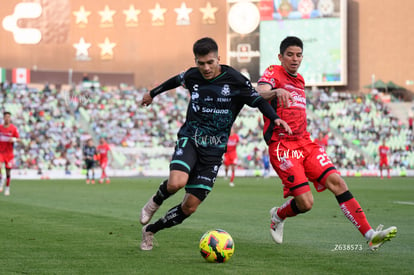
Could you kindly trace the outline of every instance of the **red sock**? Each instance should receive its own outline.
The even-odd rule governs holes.
[[[235,172],[233,171],[231,175],[230,182],[234,182],[233,181],[235,177]]]
[[[296,203],[294,199],[292,199],[290,200],[285,202],[282,206],[278,208],[277,213],[278,217],[283,220],[288,217],[293,217],[300,213],[296,205]]]
[[[371,229],[372,229],[361,207],[356,199],[352,195],[348,190],[342,194],[337,196],[336,197],[341,209],[344,214],[354,225],[360,232],[364,236]]]
[[[10,178],[6,178],[6,186],[9,187],[10,185]]]
[[[102,169],[102,173],[101,178],[102,178],[106,177],[106,173],[105,169]]]

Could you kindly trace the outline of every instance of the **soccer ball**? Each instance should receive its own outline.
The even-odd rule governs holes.
[[[220,229],[212,230],[205,232],[200,240],[199,246],[201,255],[206,261],[216,263],[223,263],[228,261],[232,256],[234,252],[234,243],[232,238],[230,234],[225,231]]]

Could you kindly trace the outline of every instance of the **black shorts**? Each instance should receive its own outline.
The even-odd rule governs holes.
[[[185,172],[189,174],[189,179],[185,187],[187,193],[190,193],[203,200],[212,189],[222,162],[222,155],[209,156],[201,153],[191,139],[186,137],[183,137],[178,140],[170,165],[170,170],[177,170]]]
[[[86,159],[85,162],[86,169],[88,169],[88,170],[93,168],[94,166],[95,161],[90,159]]]

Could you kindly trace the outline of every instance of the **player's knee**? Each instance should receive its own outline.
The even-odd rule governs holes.
[[[195,212],[196,212],[197,208],[197,205],[193,205],[183,204],[181,207],[183,212],[186,216],[190,216],[191,215]]]
[[[303,213],[307,212],[311,210],[313,206],[313,196],[312,198],[305,200],[299,202],[299,204],[297,201],[297,206],[300,212]]]
[[[342,177],[335,173],[328,176],[328,177],[325,184],[328,189],[336,195],[341,194],[346,191],[348,190],[347,184],[346,183]]]
[[[167,190],[170,194],[174,194],[175,193],[185,186],[185,182],[180,180],[168,180],[167,186]]]

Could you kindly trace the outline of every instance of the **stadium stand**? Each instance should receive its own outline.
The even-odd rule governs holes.
[[[52,85],[38,85],[6,87],[0,95],[3,110],[12,112],[13,123],[18,127],[23,142],[15,146],[16,168],[37,170],[41,173],[46,170],[60,169],[69,174],[75,169],[81,169],[83,164],[81,150],[84,140],[91,136],[96,142],[102,136],[111,144],[113,159],[109,165],[113,168],[134,170],[138,174],[144,171],[166,169],[173,149],[177,131],[182,124],[187,106],[187,92],[181,88],[158,96],[150,107],[140,109],[139,101],[147,90],[124,85],[117,87],[72,87],[65,85],[58,90]],[[312,138],[316,138],[319,132],[327,133],[329,140],[327,151],[332,160],[339,169],[375,169],[378,160],[377,149],[384,137],[392,152],[390,163],[395,168],[414,169],[414,136],[412,130],[391,114],[386,104],[370,95],[354,95],[332,91],[317,90],[308,92],[308,128]],[[238,147],[239,159],[239,169],[261,169],[261,155],[266,146],[262,138],[263,119],[258,111],[246,106],[241,112],[235,123],[235,129],[242,139]]]

